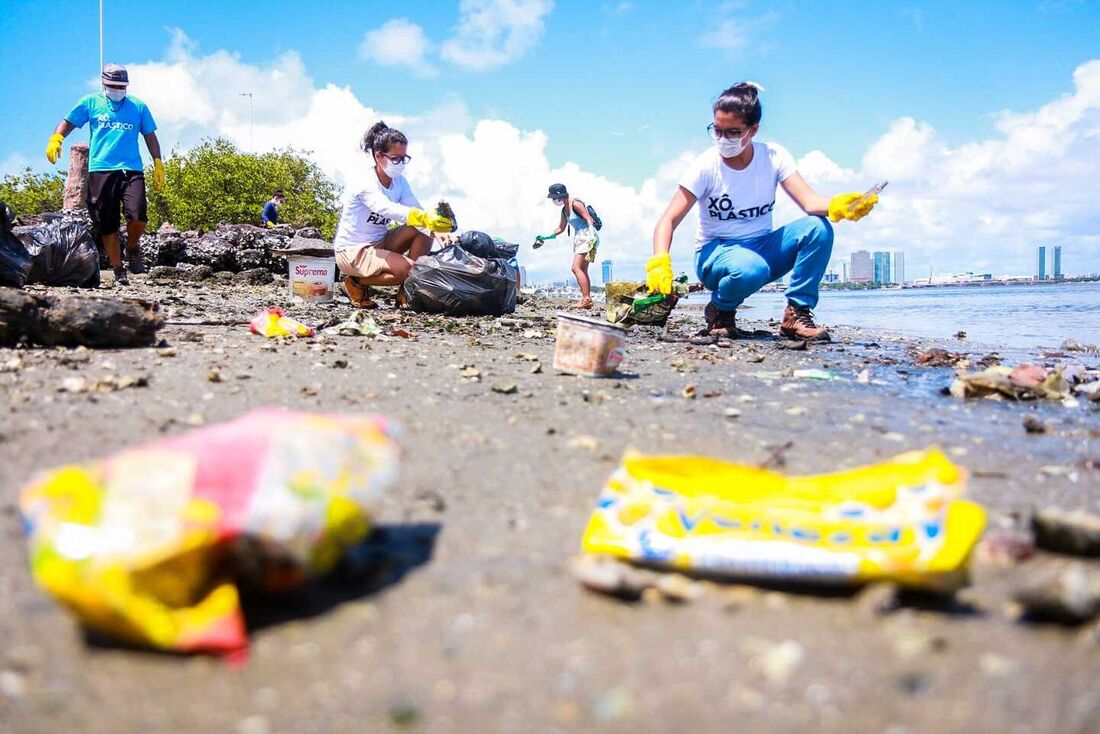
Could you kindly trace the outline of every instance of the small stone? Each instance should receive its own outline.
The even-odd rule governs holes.
[[[686,399],[695,399],[697,395],[697,389],[695,384],[690,384],[685,386],[681,392],[682,397]]]
[[[1028,434],[1043,434],[1047,432],[1047,426],[1039,419],[1032,415],[1026,415],[1023,419],[1023,427]]]
[[[407,697],[399,697],[391,703],[388,709],[388,714],[392,723],[398,726],[410,726],[418,722],[421,716],[421,710],[419,704],[411,698]]]
[[[745,356],[744,360],[749,363],[761,363],[765,360],[765,356],[762,354],[754,353]]]
[[[794,640],[787,640],[778,644],[765,646],[749,659],[750,666],[759,672],[770,685],[780,687],[786,684],[802,664],[804,657],[804,652],[802,646]]]
[[[866,586],[859,594],[856,601],[857,609],[865,616],[870,617],[886,615],[898,610],[901,606],[900,597],[900,588],[894,583],[873,583]]]
[[[518,390],[518,386],[513,382],[498,382],[491,385],[491,390],[496,393],[508,395],[515,394]]]
[[[895,680],[896,688],[909,695],[916,695],[925,692],[928,688],[930,684],[930,679],[926,674],[915,672],[909,672],[898,676]]]
[[[480,380],[480,371],[472,365],[462,366],[459,373],[462,378],[475,381]]]
[[[864,369],[858,373],[856,379],[857,383],[862,384],[870,384],[871,380],[871,373],[870,369]]]
[[[702,597],[705,593],[705,586],[681,574],[669,573],[660,575],[656,583],[655,587],[665,600],[676,603],[685,603],[695,601]]]
[[[1071,623],[1085,623],[1100,614],[1100,570],[1080,561],[1072,561],[1064,559],[1046,559],[1044,563],[1035,561],[1021,567],[1019,583],[1013,594],[1013,599],[1021,606],[1028,619],[1039,620],[1050,620]]]
[[[637,600],[641,598],[645,590],[655,586],[657,579],[654,572],[634,567],[614,557],[602,555],[586,554],[573,559],[570,564],[571,573],[582,585],[591,590],[628,600]]]
[[[586,434],[582,434],[574,437],[568,441],[567,446],[569,448],[583,449],[592,451],[596,451],[600,446],[596,438]]]
[[[177,349],[174,347],[164,347],[156,350],[157,355],[161,357],[167,358],[176,357],[178,353]]]
[[[1011,674],[1017,670],[1019,666],[1015,661],[992,653],[986,653],[981,656],[979,663],[982,672],[991,677],[1003,677]]]
[[[532,374],[540,374],[543,369],[541,362],[535,362],[535,364],[531,367],[530,372]]]
[[[63,378],[59,391],[70,393],[82,393],[88,391],[88,384],[84,377],[76,376]]]
[[[1034,555],[1035,548],[1028,538],[1017,532],[1007,531],[988,531],[982,538],[975,549],[975,560],[980,563],[997,567],[1009,567],[1014,566]]]
[[[224,382],[224,378],[219,367],[213,367],[208,370],[206,378],[210,383],[220,383]]]
[[[26,684],[25,677],[19,672],[12,670],[4,670],[0,672],[0,693],[10,699],[17,699],[23,697],[26,692]]]
[[[337,359],[332,364],[333,368],[340,369],[346,369],[349,365],[348,360],[344,359]]]
[[[807,411],[806,407],[798,406],[793,406],[795,407],[788,408],[785,413],[792,416],[797,416],[804,415]]]
[[[923,657],[929,654],[944,652],[949,646],[947,639],[941,636],[917,632],[906,632],[895,637],[892,641],[895,652],[903,659],[911,659]]]
[[[1055,552],[1090,557],[1100,556],[1100,517],[1083,510],[1068,511],[1055,507],[1046,507],[1036,512],[1032,518],[1032,527],[1035,537],[1035,542],[1038,547]]]
[[[742,411],[736,408],[730,407],[726,407],[723,411],[724,417],[728,419],[736,419],[742,415]]]

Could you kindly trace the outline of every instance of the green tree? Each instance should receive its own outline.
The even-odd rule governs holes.
[[[38,214],[61,210],[63,202],[64,178],[60,173],[36,173],[28,166],[21,174],[11,174],[4,176],[0,183],[0,199],[10,207],[16,215]]]
[[[205,140],[199,146],[179,155],[175,154],[165,161],[166,183],[164,191],[158,192],[148,186],[150,228],[155,229],[167,221],[182,230],[192,229],[213,230],[220,222],[260,224],[261,207],[277,189],[284,192],[287,200],[280,210],[280,220],[297,227],[312,226],[320,228],[324,237],[332,239],[338,219],[339,187],[301,152],[289,149],[256,155],[240,151],[228,140],[217,138]],[[146,180],[152,182],[152,170],[146,169]]]

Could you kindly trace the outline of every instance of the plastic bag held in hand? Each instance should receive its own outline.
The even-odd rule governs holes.
[[[303,324],[292,318],[285,316],[281,308],[273,307],[254,315],[250,321],[250,329],[252,333],[270,338],[290,336],[302,336],[309,337],[314,335],[314,329]]]
[[[27,533],[31,568],[36,583],[73,613],[83,625],[122,642],[177,652],[241,653],[248,641],[236,583],[263,591],[285,589],[331,571],[343,553],[366,538],[381,494],[395,479],[399,455],[392,427],[380,417],[323,415],[268,410],[257,411],[235,420],[125,451],[99,461],[57,468],[33,480],[21,493],[20,508]]]
[[[672,292],[673,276],[670,253],[665,252],[653,255],[646,263],[646,284],[651,292],[668,295]]]

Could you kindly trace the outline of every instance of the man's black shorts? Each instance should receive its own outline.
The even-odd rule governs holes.
[[[139,171],[119,170],[121,171],[89,172],[87,186],[87,205],[97,231],[100,236],[118,233],[120,226],[120,207],[124,210],[127,221],[148,221],[147,216],[146,188],[143,172]]]

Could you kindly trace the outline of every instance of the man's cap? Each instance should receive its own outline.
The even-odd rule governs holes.
[[[101,76],[101,80],[103,84],[113,86],[129,86],[128,73],[124,66],[112,63],[104,66]]]
[[[550,186],[547,198],[551,199],[560,198],[565,198],[569,195],[564,184],[557,183]]]

